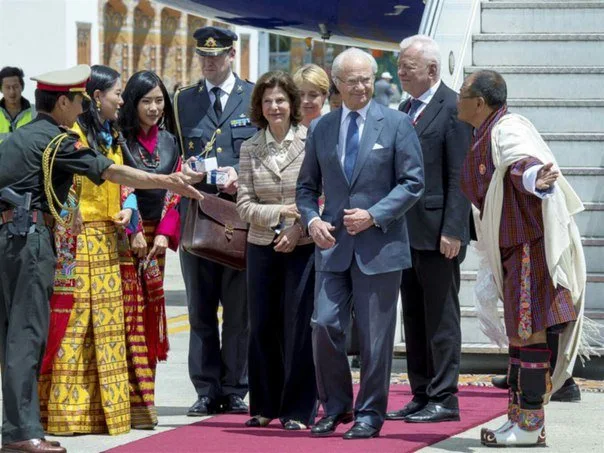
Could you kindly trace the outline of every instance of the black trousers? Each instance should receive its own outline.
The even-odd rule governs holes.
[[[54,251],[52,234],[46,226],[36,226],[34,232],[25,237],[15,236],[10,238],[7,225],[0,225],[0,357],[2,380],[3,414],[2,435],[2,444],[6,444],[31,439],[44,437],[44,433],[40,420],[40,409],[37,380],[47,340],[50,315],[49,301],[52,293],[56,259]]]
[[[314,422],[317,403],[317,394],[313,358],[310,321],[314,305],[314,244],[299,246],[291,253],[274,252],[272,244],[264,247],[248,243],[247,268],[248,301],[250,325],[249,356],[250,415],[261,415],[269,418],[294,419],[306,424]]]
[[[188,364],[190,377],[199,397],[206,396],[216,400],[230,394],[235,394],[245,398],[248,389],[247,370],[247,342],[249,330],[248,326],[245,272],[235,270],[196,256],[180,250],[180,259],[186,291],[191,330],[190,335]],[[223,308],[222,334],[220,338],[217,312],[220,303]]]
[[[465,256],[466,248],[462,247],[459,255],[452,260],[448,259],[438,251],[411,249],[412,259],[412,267],[403,271],[401,290],[408,373],[414,399],[420,402],[434,401],[445,404],[449,401],[455,406],[459,375],[461,346],[460,305],[458,296],[460,285],[460,264]]]

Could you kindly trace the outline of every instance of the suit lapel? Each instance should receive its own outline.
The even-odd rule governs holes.
[[[419,119],[415,125],[416,132],[419,137],[423,132],[430,124],[435,118],[443,107],[444,97],[443,98],[444,90],[444,85],[441,81],[441,84],[431,100],[424,110],[420,115]]]
[[[285,159],[279,167],[279,170],[282,171],[290,165],[300,154],[305,149],[306,132],[304,128],[298,127],[295,134],[295,138],[301,139],[299,140],[294,139],[294,140],[289,147],[287,155]]]
[[[218,126],[220,126],[230,117],[233,112],[242,101],[243,88],[241,80],[235,77],[235,84],[229,96],[219,122],[218,121]]]
[[[347,181],[338,152],[340,130],[342,117],[342,109],[340,108],[337,114],[332,115],[329,119],[331,123],[325,129],[327,132],[324,137],[325,149],[328,154],[328,157],[331,162],[338,167],[341,175]],[[330,131],[336,131],[333,133]]]
[[[270,171],[279,177],[281,177],[280,171],[275,161],[270,154],[268,146],[266,142],[266,137],[264,129],[258,136],[256,140],[252,143],[256,146],[254,150],[254,154],[263,165]]]
[[[383,127],[382,121],[384,117],[383,114],[377,106],[373,100],[368,111],[362,137],[360,142],[359,151],[355,165],[352,178],[349,185],[352,187],[372,150]]]

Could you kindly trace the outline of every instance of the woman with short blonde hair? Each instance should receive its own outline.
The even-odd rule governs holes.
[[[330,86],[330,81],[328,75],[322,68],[315,64],[307,64],[296,71],[292,78],[300,90],[301,104],[301,108],[303,117],[302,124],[308,128],[312,120],[321,116],[321,111],[327,97]]]

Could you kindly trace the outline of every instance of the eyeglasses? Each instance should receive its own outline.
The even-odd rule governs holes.
[[[373,82],[373,76],[368,76],[370,77],[364,77],[352,78],[342,79],[338,77],[337,78],[348,87],[351,88],[356,86],[360,83],[364,86],[370,86]]]

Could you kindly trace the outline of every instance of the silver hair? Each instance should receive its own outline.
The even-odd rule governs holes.
[[[440,74],[441,62],[441,55],[439,45],[430,36],[418,34],[409,37],[402,40],[399,46],[402,53],[411,47],[415,47],[419,48],[425,61],[435,63],[437,67],[437,73]]]
[[[341,53],[337,55],[332,64],[332,69],[331,74],[334,81],[340,72],[340,67],[345,59],[349,57],[366,58],[370,62],[372,70],[374,76],[377,72],[378,68],[377,63],[374,57],[370,54],[360,49],[352,47],[345,50]]]

